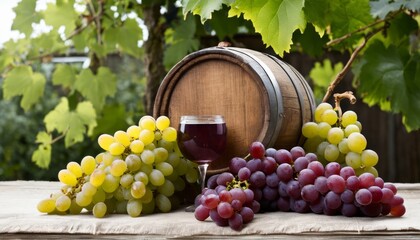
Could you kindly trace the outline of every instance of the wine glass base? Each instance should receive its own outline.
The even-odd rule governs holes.
[[[196,208],[195,205],[189,205],[191,206],[187,206],[185,209],[185,212],[194,212]]]

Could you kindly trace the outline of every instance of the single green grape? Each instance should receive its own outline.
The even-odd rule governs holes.
[[[176,129],[172,127],[167,127],[169,128],[165,128],[162,132],[162,139],[169,142],[173,142],[176,141],[177,137],[177,131]]]
[[[104,171],[100,169],[95,169],[93,173],[91,175],[89,179],[89,181],[94,187],[99,188],[97,187],[101,186],[105,179],[105,175],[106,175]]]
[[[128,173],[127,173],[123,175],[122,175],[120,179],[120,185],[126,188],[130,186],[133,182],[134,180],[134,176]]]
[[[108,151],[111,144],[115,142],[115,140],[113,136],[108,134],[101,134],[98,138],[98,143],[100,147],[106,151]]]
[[[144,150],[141,154],[140,156],[143,163],[149,165],[153,164],[155,161],[155,155],[153,151],[149,150]]]
[[[357,115],[354,111],[348,110],[343,113],[341,119],[341,125],[344,127],[346,127],[351,124],[355,124],[357,120]]]
[[[125,149],[124,145],[119,142],[114,142],[110,144],[109,149],[109,153],[115,156],[120,155],[123,153],[124,153]]]
[[[337,124],[336,123],[338,119],[337,113],[334,110],[330,109],[326,109],[321,116],[321,118],[322,122],[326,122],[331,125]]]
[[[132,217],[136,217],[140,216],[140,215],[142,211],[142,202],[138,199],[132,199],[128,201],[127,206],[127,213]]]
[[[155,123],[155,119],[151,116],[148,115],[144,116],[139,120],[139,125],[142,129],[146,129],[151,131],[155,131],[156,127]]]
[[[175,187],[173,183],[169,180],[167,179],[164,183],[164,184],[158,187],[157,190],[160,193],[168,197],[172,196],[173,195],[175,191]]]
[[[118,177],[119,177],[124,174],[124,172],[127,170],[127,166],[126,162],[120,159],[117,159],[113,161],[110,167],[110,172],[113,176]]]
[[[360,154],[355,152],[348,152],[345,158],[346,164],[354,169],[359,169],[361,167],[362,163]]]
[[[322,103],[321,103],[316,107],[314,115],[315,121],[318,123],[322,122],[321,117],[325,110],[331,109],[332,111],[333,107],[328,103],[324,102]]]
[[[74,174],[76,178],[80,178],[83,174],[83,172],[81,166],[76,162],[72,161],[67,164],[66,169],[73,173]]]
[[[149,179],[150,183],[154,185],[155,186],[160,186],[164,184],[165,180],[165,178],[162,172],[156,169],[153,169],[151,173],[149,175]]]
[[[378,163],[379,159],[378,154],[374,151],[369,149],[365,149],[362,153],[361,155],[361,159],[362,163],[365,167],[372,167],[376,165]]]
[[[356,132],[360,133],[360,130],[358,126],[354,124],[350,124],[346,126],[344,130],[345,134],[345,137],[348,137],[351,133]]]
[[[142,129],[139,136],[139,140],[143,142],[145,146],[153,142],[155,137],[155,135],[153,131],[148,129]]]
[[[321,138],[326,139],[328,135],[329,130],[331,129],[331,125],[325,122],[322,122],[318,123],[318,134]]]
[[[344,133],[342,129],[338,127],[333,127],[328,131],[327,138],[328,142],[332,144],[339,144],[339,143],[344,137]]]
[[[170,126],[170,119],[166,116],[161,116],[156,119],[156,127],[161,131],[162,131]]]
[[[112,193],[118,188],[120,180],[120,178],[119,176],[115,176],[111,174],[106,174],[106,176],[102,185],[102,189],[107,193]]]
[[[49,198],[41,200],[37,205],[37,208],[39,212],[44,213],[50,213],[54,211],[55,209],[55,200],[50,198]]]
[[[157,208],[162,212],[168,212],[170,211],[172,206],[170,201],[169,198],[162,194],[158,194],[155,199]]]
[[[58,198],[57,198],[55,202],[55,206],[57,210],[62,212],[66,211],[70,208],[71,204],[71,200],[68,196],[64,195],[63,195]]]
[[[79,206],[83,207],[87,207],[92,201],[92,196],[85,195],[83,192],[78,192],[76,195],[76,202]]]
[[[146,186],[143,182],[139,181],[136,181],[132,184],[131,189],[131,194],[134,198],[138,199],[144,196],[146,192]]]
[[[132,172],[136,172],[137,171],[141,168],[142,162],[139,156],[135,154],[130,154],[125,158],[125,162],[127,166],[128,171]]]
[[[325,148],[324,153],[324,157],[327,161],[332,162],[336,161],[338,159],[340,152],[338,148],[335,144],[328,144]]]
[[[156,169],[160,171],[164,176],[168,176],[172,174],[174,170],[173,169],[172,165],[166,162],[159,162],[161,163],[157,163],[155,167],[156,167]]]
[[[346,154],[351,150],[348,147],[347,141],[348,142],[347,138],[343,138],[338,145],[339,151],[344,154]]]
[[[102,188],[98,188],[96,192],[92,197],[92,201],[93,203],[104,202],[106,198],[106,194],[105,192]]]
[[[98,218],[102,218],[106,215],[107,211],[107,205],[103,202],[99,202],[95,204],[92,211],[94,217]]]
[[[84,192],[84,194],[90,196],[94,196],[96,194],[97,190],[98,189],[89,182],[85,182],[87,183],[83,184],[82,188],[82,192]]]
[[[355,152],[360,153],[365,149],[367,145],[367,141],[365,137],[360,133],[356,132],[349,134],[348,138],[348,146],[351,151]]]
[[[77,183],[78,182],[76,176],[70,171],[66,169],[63,169],[59,171],[58,176],[59,181],[64,184],[71,186],[75,186]]]
[[[159,163],[164,162],[166,161],[169,155],[169,153],[165,148],[161,147],[158,147],[154,149],[153,148],[153,152],[155,156],[155,163]]]
[[[96,164],[96,159],[91,156],[85,156],[81,161],[81,168],[84,174],[89,175],[95,170]],[[102,154],[101,157],[102,159]],[[99,157],[99,154],[98,155]]]
[[[306,122],[302,127],[302,135],[307,138],[313,138],[317,136],[318,134],[318,124],[314,122]]]
[[[137,172],[134,176],[134,180],[136,181],[140,181],[144,183],[146,185],[148,184],[149,180],[148,176],[145,172],[141,171]]]
[[[140,127],[136,125],[131,125],[133,126],[128,127],[126,133],[127,131],[127,133],[131,139],[132,140],[137,140],[139,136],[141,129]]]
[[[146,191],[143,197],[141,198],[140,199],[142,203],[148,203],[152,201],[153,199],[153,191],[148,187],[146,187]]]

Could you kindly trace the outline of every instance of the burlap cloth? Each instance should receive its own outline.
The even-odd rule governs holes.
[[[16,233],[23,234],[90,234],[95,235],[104,234],[117,236],[119,234],[134,234],[140,236],[159,236],[171,238],[175,237],[214,236],[236,236],[241,235],[248,238],[254,236],[271,236],[288,234],[307,235],[352,235],[367,234],[401,235],[406,234],[420,237],[420,184],[396,184],[400,195],[405,199],[406,213],[402,218],[388,217],[369,218],[317,215],[312,213],[302,214],[290,212],[278,212],[257,214],[252,222],[248,224],[241,232],[234,231],[227,227],[219,227],[209,220],[205,222],[198,222],[191,213],[186,212],[181,209],[165,214],[155,214],[132,218],[127,215],[113,214],[101,219],[96,218],[89,214],[59,216],[42,214],[37,211],[36,206],[39,201],[60,188],[60,183],[56,182],[26,181],[11,181],[9,182],[0,182],[0,235]]]

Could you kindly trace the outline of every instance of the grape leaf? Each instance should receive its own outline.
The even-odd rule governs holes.
[[[52,75],[52,83],[55,85],[61,85],[65,88],[67,88],[72,87],[75,81],[76,77],[75,71],[74,70],[70,65],[66,64],[57,64],[55,69]]]
[[[420,2],[417,0],[401,0],[395,1],[383,0],[379,0],[377,1],[372,1],[370,2],[371,10],[371,15],[374,17],[378,17],[381,19],[385,19],[388,14],[399,10],[402,8],[404,8],[408,9],[412,11],[420,11]]]
[[[326,29],[329,27],[333,38],[337,38],[354,31],[372,22],[372,17],[370,14],[369,0],[343,0],[339,1],[321,0],[312,0],[310,1],[305,1],[305,5],[304,10],[307,21],[310,22],[320,29]],[[347,39],[347,44],[350,45],[358,40],[354,37]]]
[[[164,56],[164,64],[167,70],[169,69],[186,55],[191,52],[198,49],[199,45],[199,41],[194,36],[196,29],[196,25],[193,17],[190,15],[184,20],[186,21],[181,21],[175,26],[173,30],[166,32],[167,43],[170,45],[165,49]]]
[[[325,35],[322,37],[317,33],[315,28],[312,24],[308,23],[303,33],[298,32],[300,31],[295,31],[294,35],[293,36],[293,41],[295,42],[299,42],[301,47],[305,52],[314,57],[320,57],[324,52],[324,47],[327,42],[328,42],[329,38]]]
[[[32,157],[32,161],[36,163],[35,164],[41,168],[48,169],[49,165],[51,161],[51,146],[50,144],[44,145],[45,144],[40,144],[37,149],[33,152]]]
[[[305,16],[308,22],[310,22],[315,26],[316,26],[321,29],[326,29],[329,25],[331,21],[330,17],[329,16],[334,13],[332,13],[332,1],[328,0],[311,0],[309,1],[305,1],[304,7],[303,10],[305,14]]]
[[[3,85],[3,93],[5,99],[9,99],[13,97],[22,95],[22,98],[20,104],[22,108],[26,111],[34,104],[43,96],[46,80],[43,74],[37,72],[33,72],[31,67],[22,65],[14,68],[6,74]]]
[[[244,18],[252,21],[254,25],[256,32],[259,32],[262,36],[264,43],[270,46],[281,56],[282,56],[284,52],[288,52],[292,43],[292,37],[294,30],[299,29],[302,33],[304,30],[306,25],[306,21],[304,17],[304,13],[302,9],[304,5],[304,0],[251,0],[249,1],[237,1],[232,4],[229,16],[238,16],[243,13]]]
[[[416,20],[406,14],[400,14],[395,17],[395,18],[388,22],[391,24],[387,30],[387,38],[383,41],[389,44],[399,45],[400,44],[404,44],[408,47],[410,40],[411,42],[410,37],[411,34],[416,32],[419,28],[419,26]]]
[[[97,127],[95,127],[92,135],[93,137],[98,136],[103,133],[111,133],[116,132],[116,131],[121,129],[125,129],[128,127],[126,121],[127,116],[127,112],[125,106],[123,105],[119,105],[115,104],[111,105],[107,104],[108,105],[105,105],[101,115],[98,119],[97,122]]]
[[[121,51],[129,54],[135,57],[139,57],[140,49],[138,46],[138,41],[142,39],[142,31],[139,25],[135,19],[127,19],[122,26],[112,27],[104,30],[103,37],[105,46],[107,52],[111,52],[118,48]]]
[[[34,38],[29,39],[31,40],[30,45],[31,43],[30,51],[28,54],[28,58],[37,58],[41,55],[47,56],[49,54],[57,53],[61,52],[63,53],[70,47],[66,46],[65,46],[64,42],[60,41],[59,38],[58,34],[56,32],[50,31],[52,32],[42,34]]]
[[[343,0],[341,1],[331,1],[332,5],[332,11],[335,13],[331,15],[331,31],[334,38],[343,36],[344,35],[368,24],[374,20],[370,14],[369,0]]]
[[[11,39],[3,44],[3,49],[1,50],[0,59],[0,72],[2,72],[6,69],[3,68],[14,66],[14,62],[19,62],[23,61],[26,57],[28,53],[28,49],[31,49],[31,46],[30,39],[22,38],[23,39],[13,40]]]
[[[394,44],[387,47],[380,41],[377,40],[369,45],[363,56],[362,66],[356,76],[360,84],[357,89],[359,94],[363,97],[363,101],[370,105],[379,105],[382,110],[391,111],[395,113],[401,113],[403,117],[403,121],[408,131],[415,130],[420,128],[420,95],[420,63],[418,55],[410,56],[408,50],[402,47],[398,49]]]
[[[338,73],[342,70],[343,66],[344,65],[340,62],[334,65],[334,67],[333,67],[331,62],[328,58],[323,60],[322,65],[320,62],[316,62],[314,67],[310,72],[309,76],[313,80],[314,86],[314,92],[316,99],[322,99],[325,94],[326,90],[331,82],[334,80]]]
[[[41,14],[40,13],[35,11],[35,9],[37,1],[20,1],[17,6],[13,9],[16,15],[16,16],[11,27],[12,30],[17,30],[25,34],[26,38],[30,36],[33,30],[32,25],[32,23],[39,23],[41,18]]]
[[[36,137],[36,141],[34,142],[46,145],[51,144],[52,140],[52,136],[46,132],[45,131],[41,131],[40,133],[39,131]]]
[[[66,27],[65,28],[65,35],[68,36],[76,27],[75,23],[78,17],[78,15],[74,7],[74,0],[56,0],[56,3],[48,3],[47,8],[44,12],[44,17],[46,24],[51,25],[54,29],[58,29],[62,26]]]
[[[378,17],[381,19],[383,19],[391,12],[399,10],[402,4],[400,3],[402,2],[391,2],[388,0],[381,0],[377,1],[372,1],[370,2],[371,10],[371,15],[374,17]]]
[[[214,0],[210,1],[206,0],[182,0],[183,12],[184,15],[186,16],[188,12],[192,12],[194,14],[198,14],[201,18],[201,22],[204,23],[207,19],[211,19],[212,18],[212,14],[213,12],[221,9],[223,5],[224,4],[228,5],[232,4],[235,0]]]
[[[84,52],[87,46],[88,48],[89,44],[95,33],[95,28],[90,25],[87,27],[82,31],[72,37],[71,40],[73,43],[74,49],[79,52]],[[105,29],[104,32],[106,31]]]
[[[109,68],[105,67],[100,67],[96,75],[94,75],[90,69],[83,69],[76,79],[74,87],[78,91],[86,98],[92,103],[96,110],[100,111],[105,103],[106,96],[113,96],[116,91],[116,76],[111,72]]]
[[[403,7],[414,12],[420,12],[420,1],[416,0],[402,0]]]
[[[78,104],[75,111],[70,111],[69,109],[68,98],[63,97],[55,108],[45,116],[44,121],[47,131],[50,132],[56,130],[60,133],[65,134],[65,146],[68,147],[78,142],[83,141],[85,133],[91,133],[96,125],[96,114],[95,110],[90,102],[86,101]]]
[[[35,162],[38,166],[42,168],[47,169],[51,161],[51,145],[52,139],[51,135],[44,131],[38,132],[38,133],[36,137],[36,143],[40,143],[37,150],[34,151],[32,155],[32,161]]]
[[[239,28],[243,28],[247,31],[252,32],[254,31],[251,22],[243,19],[243,17],[233,17],[229,18],[228,16],[229,8],[225,6],[222,9],[213,13],[213,18],[206,21],[216,33],[217,37],[222,40],[229,36],[231,38],[238,33]]]

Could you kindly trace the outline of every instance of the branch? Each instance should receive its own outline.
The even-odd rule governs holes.
[[[326,43],[326,47],[327,45],[328,47],[332,45],[337,44],[349,38],[355,34],[359,33],[367,29],[385,21],[387,20],[385,19],[381,19],[379,20],[374,22],[370,24],[356,30],[352,32],[348,33],[343,36],[332,40]]]
[[[93,21],[96,17],[88,19],[88,22],[84,25],[74,30],[65,40],[65,41],[69,40],[75,36],[79,34],[89,26]]]
[[[355,50],[351,55],[350,58],[344,67],[338,74],[333,82],[329,85],[326,93],[322,101],[326,102],[331,95],[336,86],[338,85],[350,69],[351,66],[355,59],[359,53],[365,46],[368,40],[377,33],[383,30],[388,26],[385,25],[382,27],[374,30],[366,35],[362,43]]]
[[[355,34],[359,33],[378,24],[385,22],[386,22],[392,19],[403,10],[399,10],[393,14],[390,14],[387,18],[381,19],[378,20],[372,23],[358,29],[352,32],[348,33],[343,36],[332,40],[326,43],[326,47],[327,45],[328,47],[339,43],[349,38]]]
[[[101,33],[102,35],[101,22],[101,18],[103,14],[103,6],[104,2],[103,0],[99,0],[98,3],[98,11],[96,12],[93,4],[92,1],[88,1],[88,9],[91,14],[91,15],[95,16],[93,18],[95,21],[96,26],[97,30],[97,40],[98,44],[101,44],[102,42],[102,38]]]
[[[97,28],[97,40],[98,44],[102,44],[102,31],[101,22],[101,18],[103,14],[103,7],[104,1],[100,0],[102,1],[98,1],[98,9],[99,7],[96,17],[95,15],[95,20]]]
[[[63,138],[65,137],[68,131],[68,129],[66,129],[62,134],[58,136],[53,139],[52,140],[50,143],[51,145]]]

